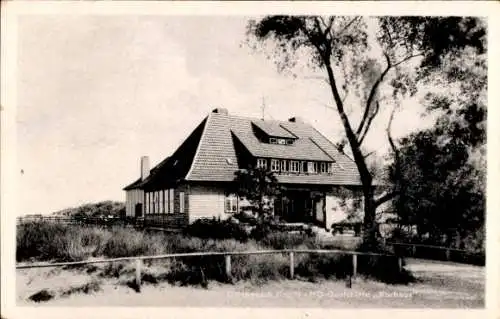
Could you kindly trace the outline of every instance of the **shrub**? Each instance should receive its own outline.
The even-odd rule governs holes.
[[[276,232],[269,232],[259,240],[259,243],[265,246],[275,249],[291,249],[301,245],[315,246],[313,237],[305,233]]]
[[[185,230],[185,235],[192,236],[207,239],[209,238],[214,239],[235,239],[241,241],[246,241],[248,238],[248,234],[243,226],[231,220],[223,220],[212,218],[214,219],[198,219],[193,223],[188,226]]]
[[[48,260],[55,259],[61,261],[75,261],[84,259],[91,256],[93,250],[92,245],[100,241],[102,234],[96,232],[91,234],[91,232],[75,226],[70,226],[52,223],[43,222],[34,222],[20,225],[16,234],[17,240],[16,260],[19,261],[30,259]]]
[[[145,255],[153,255],[165,253],[163,243],[164,236],[158,235],[145,235],[143,233],[120,228],[113,230],[110,237],[106,243],[104,244],[102,254],[108,257],[121,257]]]
[[[317,254],[312,253],[308,254],[300,254],[297,258],[296,274],[299,276],[311,279],[316,279],[320,277],[328,279],[331,278],[344,278],[352,273],[352,264],[350,255],[340,254],[335,253],[329,254]]]

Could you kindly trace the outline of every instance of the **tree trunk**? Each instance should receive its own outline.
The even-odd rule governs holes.
[[[328,75],[329,82],[332,94],[348,140],[350,145],[354,160],[357,166],[361,181],[363,190],[364,202],[364,219],[363,242],[363,246],[368,248],[373,248],[377,246],[375,217],[376,207],[374,196],[374,191],[372,185],[372,177],[365,162],[365,158],[362,153],[357,137],[352,128],[344,109],[344,105],[337,89],[335,80],[332,68],[328,59],[325,59],[325,65]]]

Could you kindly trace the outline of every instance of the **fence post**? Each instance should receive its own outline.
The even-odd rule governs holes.
[[[416,247],[414,244],[412,247],[412,256],[414,257],[416,254]]]
[[[295,267],[294,258],[294,253],[293,251],[289,253],[289,258],[290,266],[289,264],[290,270],[290,279],[293,279],[294,277],[294,265]]]
[[[137,292],[140,292],[141,290],[141,259],[136,259],[135,264],[135,285],[136,283]]]
[[[446,251],[446,260],[449,261],[450,259],[450,251],[448,248]]]
[[[401,273],[402,269],[402,258],[400,257],[398,257],[398,272]]]
[[[357,275],[357,254],[353,254],[352,257],[352,276],[354,279]]]
[[[225,271],[227,279],[230,280],[232,276],[231,273],[231,255],[226,255],[225,258]]]

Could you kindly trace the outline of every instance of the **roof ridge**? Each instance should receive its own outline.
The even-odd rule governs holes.
[[[185,177],[185,180],[189,180],[191,176],[192,171],[200,151],[201,146],[204,141],[205,134],[209,125],[209,121],[213,113],[212,112],[207,115],[207,117],[201,122],[205,121],[204,127],[199,140],[195,153],[191,162],[190,167]]]

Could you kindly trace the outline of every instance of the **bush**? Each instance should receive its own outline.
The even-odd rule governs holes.
[[[301,245],[307,245],[311,247],[315,246],[314,237],[311,236],[305,233],[276,232],[269,232],[258,241],[262,245],[275,249],[290,249],[295,248]]]
[[[145,235],[142,233],[121,228],[113,230],[109,239],[104,245],[102,252],[103,255],[111,258],[118,257],[136,256],[143,255],[156,255],[165,253],[163,242],[164,236],[158,235]]]
[[[35,258],[39,260],[78,261],[92,256],[95,249],[101,247],[106,237],[104,230],[91,229],[74,226],[70,226],[41,221],[24,224],[19,226],[16,235],[17,239],[16,260],[21,261]]]
[[[312,253],[308,254],[302,254],[297,257],[296,275],[310,279],[316,279],[319,277],[327,279],[334,278],[344,278],[351,274],[352,274],[352,257],[349,255],[333,253],[331,254],[317,254]]]
[[[214,219],[199,219],[194,222],[188,226],[185,230],[185,234],[189,236],[197,237],[207,239],[209,238],[214,239],[235,239],[241,241],[245,241],[248,239],[248,235],[244,227],[237,223],[231,220],[223,220],[212,218]]]

